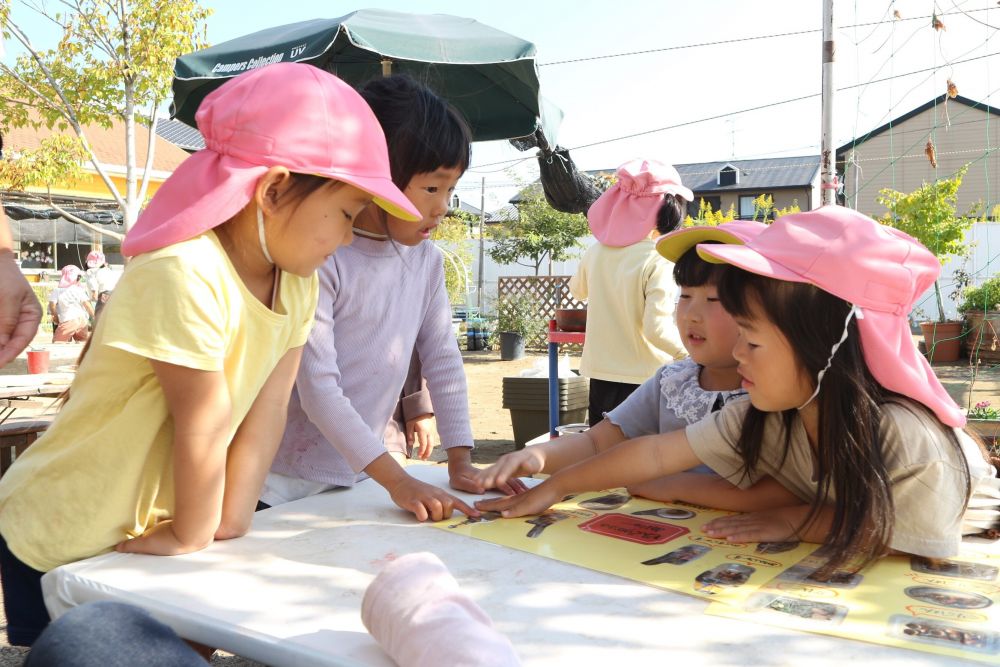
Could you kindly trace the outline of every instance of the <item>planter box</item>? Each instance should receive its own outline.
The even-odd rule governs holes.
[[[950,362],[958,359],[961,351],[964,323],[949,321],[947,322],[921,322],[920,326],[925,340],[926,350],[926,355],[931,362]]]
[[[967,420],[967,429],[979,435],[988,445],[992,446],[997,444],[1000,437],[1000,420],[970,419]]]
[[[968,333],[965,339],[965,349],[970,359],[977,359],[985,363],[995,363],[1000,362],[1000,311],[967,311],[966,318]]]
[[[510,410],[516,448],[521,449],[530,440],[548,431],[548,409],[549,405],[548,388],[548,377],[504,377],[503,382],[503,408]],[[589,379],[578,376],[559,378],[558,396],[559,404],[559,425],[586,421],[589,398]]]

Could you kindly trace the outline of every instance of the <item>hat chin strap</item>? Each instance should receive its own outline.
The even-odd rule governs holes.
[[[256,213],[258,237],[261,249],[267,262],[273,265],[274,262],[269,252],[265,236],[263,212],[258,205]]]
[[[818,374],[816,387],[814,391],[807,401],[796,409],[801,410],[810,404],[816,397],[820,390],[822,379],[831,366],[834,357],[839,348],[848,339],[848,326],[853,316],[859,320],[864,318],[863,311],[859,306],[852,304],[845,320],[841,337],[833,346],[825,366]]]

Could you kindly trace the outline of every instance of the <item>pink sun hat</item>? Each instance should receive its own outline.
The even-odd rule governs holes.
[[[599,242],[606,246],[623,247],[632,245],[646,238],[655,227],[657,214],[665,194],[677,195],[689,202],[694,200],[692,191],[684,186],[676,169],[671,165],[653,160],[635,159],[620,166],[617,171],[617,182],[599,197],[591,206],[587,213],[590,229]]]
[[[676,230],[660,237],[656,241],[656,249],[665,259],[676,263],[686,252],[700,243],[712,241],[725,244],[745,244],[765,230],[767,226],[759,222],[747,220],[735,220],[714,226],[692,226]]]
[[[82,272],[80,268],[75,265],[65,265],[61,271],[61,277],[57,287],[61,288],[65,288],[77,283]]]
[[[252,199],[258,179],[272,166],[284,166],[291,172],[316,175],[348,183],[374,196],[374,203],[396,218],[413,221],[422,219],[420,213],[391,180],[386,141],[380,125],[367,103],[356,91],[335,76],[310,65],[291,63],[277,63],[233,77],[205,98],[196,114],[196,122],[207,147],[187,158],[161,186],[121,245],[123,254],[133,256],[190,239],[231,219]]]
[[[106,262],[106,258],[103,252],[97,250],[93,250],[86,256],[86,264],[88,268],[98,268],[103,266]]]
[[[945,390],[927,362],[914,345],[907,317],[917,299],[934,283],[942,268],[933,254],[913,238],[851,209],[830,205],[812,211],[791,214],[778,218],[754,239],[743,245],[702,244],[697,246],[699,255],[707,261],[731,264],[753,273],[781,280],[811,284],[856,306],[861,312],[857,320],[863,354],[869,370],[884,388],[908,397],[928,407],[943,423],[953,427],[964,427],[966,417]]]

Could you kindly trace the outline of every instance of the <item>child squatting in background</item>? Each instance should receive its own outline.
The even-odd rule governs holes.
[[[0,564],[10,644],[30,645],[50,620],[42,600],[40,577],[55,567],[110,551],[171,555],[200,550],[214,540],[240,536],[248,529],[259,491],[283,432],[288,398],[313,318],[318,291],[315,270],[340,246],[351,241],[353,219],[373,201],[401,218],[420,216],[391,180],[384,134],[367,104],[355,91],[334,76],[305,64],[276,64],[232,78],[206,97],[195,117],[207,147],[189,157],[161,187],[126,238],[121,250],[132,258],[97,325],[67,401],[48,431],[18,459],[0,482]]]
[[[708,535],[742,543],[793,539],[826,544],[830,568],[866,563],[890,551],[941,559],[957,554],[962,535],[996,527],[1000,518],[1000,483],[981,446],[962,430],[966,420],[912,342],[906,314],[941,271],[937,259],[914,239],[850,209],[829,205],[818,210],[783,216],[745,245],[698,244],[700,257],[737,266],[724,274],[718,291],[722,304],[738,323],[740,336],[733,352],[749,398],[734,401],[683,431],[637,438],[560,471],[535,488],[515,496],[477,503],[480,510],[498,510],[510,517],[541,512],[568,493],[638,484],[704,463],[740,488],[747,488],[768,474],[801,500],[796,505],[716,519],[705,527]]]

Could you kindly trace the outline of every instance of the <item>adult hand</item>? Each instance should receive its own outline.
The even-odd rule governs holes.
[[[540,514],[562,499],[565,494],[559,491],[550,479],[535,487],[521,494],[486,500],[476,501],[475,506],[479,511],[497,511],[505,518],[511,518],[523,516]]]
[[[516,495],[527,490],[526,485],[517,477],[524,476],[530,476],[541,471],[544,466],[544,458],[540,449],[532,447],[527,448],[504,455],[498,461],[488,468],[476,471],[476,477],[479,484],[485,489],[497,489],[508,495]]]
[[[421,460],[427,460],[432,452],[434,446],[433,437],[434,422],[433,418],[433,414],[425,414],[406,421],[405,427],[406,433],[405,435],[407,446],[411,448],[415,457]]]
[[[810,505],[796,505],[777,509],[727,516],[712,520],[703,526],[702,531],[710,537],[736,543],[802,540],[803,524],[810,511]]]
[[[39,302],[27,281],[14,261],[13,253],[6,251],[0,251],[0,368],[12,361],[31,341],[36,334],[41,320],[42,310]]]
[[[205,548],[208,544],[200,545],[186,545],[179,540],[174,532],[171,520],[165,520],[158,523],[151,529],[137,537],[125,540],[116,545],[115,551],[122,553],[134,553],[167,556],[189,553]]]
[[[387,488],[393,501],[401,508],[414,514],[418,521],[432,520],[437,521],[450,517],[455,509],[471,517],[478,517],[480,512],[447,492],[435,486],[420,481],[408,475],[404,475],[392,488]]]

